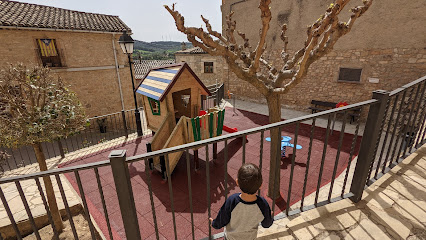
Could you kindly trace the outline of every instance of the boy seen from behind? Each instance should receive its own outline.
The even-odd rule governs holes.
[[[238,170],[238,177],[236,181],[242,192],[231,195],[224,203],[215,220],[211,219],[213,228],[218,229],[225,227],[225,239],[232,240],[239,240],[237,239],[247,240],[256,239],[259,222],[264,228],[268,228],[273,224],[273,219],[270,207],[266,200],[256,194],[262,184],[262,177],[260,169],[255,164],[245,164]]]

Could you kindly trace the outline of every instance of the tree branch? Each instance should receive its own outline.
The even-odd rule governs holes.
[[[259,66],[259,61],[264,51],[264,47],[266,40],[267,33],[269,29],[269,24],[271,20],[271,13],[269,5],[270,5],[271,1],[272,0],[261,0],[258,7],[261,11],[261,13],[262,27],[260,31],[260,39],[257,46],[255,50],[255,54],[253,62],[251,66],[250,67],[250,73],[254,73],[258,70]]]
[[[371,5],[373,0],[363,0],[364,5],[352,8],[352,15],[347,23],[338,22],[337,16],[349,1],[350,0],[339,0],[334,4],[330,5],[325,16],[319,19],[310,27],[308,27],[308,36],[307,45],[304,51],[299,50],[291,60],[300,58],[299,56],[303,53],[302,59],[298,63],[297,70],[292,78],[285,86],[274,89],[274,93],[286,93],[300,82],[306,74],[309,67],[314,61],[320,58],[332,50],[335,44],[339,39],[350,31],[355,21],[366,12]],[[291,61],[286,64],[285,68],[295,64],[296,61]],[[276,87],[284,80],[280,78],[280,79],[276,81]],[[319,39],[322,35],[322,40],[318,43]],[[314,29],[313,33],[310,29]]]

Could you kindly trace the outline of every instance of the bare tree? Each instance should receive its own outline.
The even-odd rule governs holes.
[[[48,171],[45,156],[42,149],[41,143],[54,140],[60,138],[66,137],[83,129],[86,123],[86,117],[80,103],[75,94],[68,89],[59,78],[54,77],[47,68],[37,66],[29,68],[21,64],[17,64],[1,70],[0,75],[0,102],[2,106],[0,108],[0,145],[8,147],[17,147],[25,145],[31,145],[35,152],[40,171]],[[52,213],[55,225],[58,231],[62,231],[63,225],[56,201],[52,183],[50,177],[43,177],[43,181],[45,186],[49,207]]]
[[[213,30],[208,20],[201,16],[206,26],[206,31],[202,28],[186,27],[183,16],[175,9],[175,3],[171,8],[166,5],[165,7],[174,19],[178,30],[187,35],[188,40],[195,46],[199,47],[211,55],[223,57],[231,70],[238,78],[251,84],[266,98],[268,106],[270,123],[281,121],[281,111],[280,94],[285,94],[301,82],[311,64],[329,52],[340,38],[351,30],[356,20],[366,12],[371,5],[373,0],[363,0],[363,5],[351,9],[352,14],[347,22],[340,22],[338,16],[350,0],[338,0],[329,6],[324,15],[307,27],[307,38],[303,47],[291,55],[288,50],[287,24],[282,25],[281,37],[283,48],[281,55],[284,64],[277,68],[271,64],[262,56],[266,48],[265,42],[271,19],[270,0],[260,0],[259,7],[261,14],[261,25],[259,40],[256,47],[252,49],[244,33],[237,31],[238,36],[242,39],[243,44],[238,44],[235,38],[236,21],[232,20],[233,11],[226,18],[226,28],[224,32],[225,36],[218,32]],[[274,182],[279,187],[279,173],[274,180],[274,172],[280,165],[280,157],[278,136],[279,132],[275,129],[271,131],[270,173],[268,193],[270,197],[279,195],[274,195]],[[276,189],[275,194],[280,192]]]

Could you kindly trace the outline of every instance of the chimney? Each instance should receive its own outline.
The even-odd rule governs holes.
[[[185,42],[182,42],[181,45],[181,49],[182,51],[187,49],[186,46]]]

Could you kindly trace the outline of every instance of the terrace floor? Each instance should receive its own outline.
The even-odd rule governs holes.
[[[142,162],[133,162],[129,167],[141,232],[143,239],[155,238],[154,224],[149,195],[145,167]],[[191,238],[191,220],[185,159],[182,158],[172,174],[173,198],[178,239],[184,239]],[[199,150],[200,166],[198,171],[194,170],[191,154],[192,197],[194,216],[195,238],[199,239],[208,236],[208,213],[205,158],[204,148]],[[171,203],[168,185],[157,172],[151,172],[151,177],[158,228],[163,238],[168,239],[174,239]],[[304,148],[297,151],[297,155],[290,201],[290,205],[299,202],[301,198],[307,163],[311,126],[307,124],[301,124],[297,143]],[[103,167],[99,169],[109,217],[114,237],[125,238],[124,230],[112,175],[110,167]],[[210,162],[210,180],[211,214],[214,218],[225,199],[225,187],[224,148],[223,143],[218,145],[218,159]],[[88,201],[89,209],[97,224],[104,234],[108,233],[95,177],[93,170],[85,170],[80,173]],[[318,126],[315,131],[307,180],[305,197],[316,191],[318,182],[326,129]],[[137,140],[117,146],[89,157],[80,158],[63,164],[59,167],[65,167],[94,162],[107,159],[111,149],[126,149],[129,156],[146,153],[146,145],[150,138]],[[225,125],[243,130],[267,124],[268,120],[267,116],[241,110],[236,110],[238,115],[233,115],[232,108],[227,108],[225,118]],[[242,139],[236,139],[229,142],[227,184],[229,194],[239,192],[234,180],[242,163]],[[332,178],[340,134],[336,131],[330,136],[326,149],[327,153],[324,162],[324,171],[320,181],[320,187],[329,184]],[[286,209],[291,165],[291,158],[287,157],[282,160],[280,192],[283,200],[276,202],[276,214]],[[251,162],[259,165],[260,145],[260,134],[249,135],[246,147],[246,162]],[[344,171],[348,166],[353,135],[345,133],[337,169],[337,176]],[[264,177],[264,183],[260,194],[266,198],[269,172],[269,143],[264,141],[262,173]],[[282,134],[294,137],[295,126],[284,127]],[[73,174],[65,174],[72,186],[77,189],[76,181]],[[352,158],[356,156],[360,141],[358,136],[354,154]],[[342,183],[339,188],[336,187],[333,196],[340,195]],[[209,154],[212,161],[212,150],[210,146]],[[212,234],[220,232],[212,228]],[[269,133],[265,132],[265,137],[269,137]],[[272,206],[272,201],[268,199]]]
[[[282,240],[291,239],[360,239],[364,240],[375,239],[385,240],[390,239],[426,239],[426,146],[425,144],[365,190],[362,200],[355,204],[347,199],[311,210],[289,218],[278,220],[268,229],[259,229],[258,239],[278,239]]]

